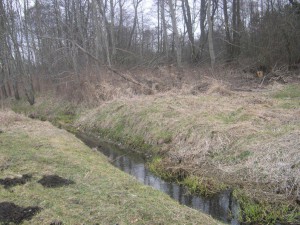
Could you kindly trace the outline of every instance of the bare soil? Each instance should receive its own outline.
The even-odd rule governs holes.
[[[9,188],[13,186],[19,185],[23,185],[24,184],[30,180],[31,180],[32,176],[31,174],[25,174],[20,177],[12,178],[10,178],[8,177],[4,179],[0,179],[0,185],[3,185],[5,189],[6,188]]]
[[[57,175],[44,175],[43,178],[38,181],[38,183],[39,183],[45,187],[49,188],[53,188],[65,186],[73,184],[75,184],[75,182],[71,180],[63,178]]]
[[[23,222],[25,220],[31,220],[32,218],[33,217],[42,210],[40,207],[33,206],[29,207],[21,207],[11,202],[0,202],[0,223],[6,225],[10,224],[11,223],[19,224]]]

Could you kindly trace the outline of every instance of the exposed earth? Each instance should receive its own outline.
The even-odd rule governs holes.
[[[50,188],[60,187],[72,184],[76,184],[75,183],[74,181],[63,178],[57,175],[44,175],[43,178],[38,181],[38,183],[39,183],[45,187]]]
[[[27,207],[23,207],[13,204],[15,203],[9,202],[0,202],[0,223],[6,225],[10,224],[11,223],[19,224],[23,222],[25,220],[31,220],[31,218],[42,210],[41,208],[36,206]]]
[[[0,179],[0,185],[3,185],[5,189],[6,188],[7,188],[18,185],[22,185],[24,184],[32,178],[32,175],[30,174],[25,174],[20,177],[12,178],[10,178]]]

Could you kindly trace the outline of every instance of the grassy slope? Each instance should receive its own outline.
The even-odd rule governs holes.
[[[153,152],[164,150],[169,157],[168,166],[178,167],[179,161],[187,170],[192,163],[192,170],[208,162],[213,168],[209,167],[207,172],[210,173],[212,168],[233,178],[231,182],[247,180],[251,181],[279,183],[284,190],[287,182],[294,182],[294,186],[300,186],[299,174],[300,144],[300,86],[294,85],[279,91],[263,93],[233,93],[229,96],[223,96],[219,94],[204,94],[197,96],[171,94],[118,100],[109,102],[90,112],[81,116],[76,125],[82,129],[92,130],[96,133],[121,142],[128,146],[135,147],[140,151],[148,151],[150,145]]]
[[[84,130],[92,131],[113,140],[119,141],[126,146],[137,150],[152,154],[163,153],[162,158],[155,158],[151,167],[164,177],[188,175],[182,182],[194,191],[206,194],[222,189],[227,185],[235,187],[242,187],[243,191],[236,191],[235,194],[239,199],[244,211],[244,221],[255,221],[266,224],[273,224],[276,220],[285,221],[292,221],[300,215],[299,205],[294,202],[295,198],[299,197],[300,179],[299,181],[300,158],[300,85],[291,85],[266,92],[250,93],[233,93],[218,89],[197,96],[177,94],[165,94],[127,99],[121,99],[109,102],[90,112],[81,116],[76,125]]]
[[[33,174],[33,180],[23,185],[12,187],[9,191],[0,186],[0,201],[11,201],[18,205],[25,206],[37,205],[44,209],[30,221],[24,224],[49,224],[54,220],[61,220],[65,224],[93,224],[97,223],[104,224],[207,224],[218,224],[214,220],[203,214],[178,204],[162,193],[140,184],[133,178],[110,165],[104,156],[97,152],[92,151],[72,135],[63,130],[58,129],[46,122],[36,121],[22,117],[11,112],[0,112],[0,128],[3,132],[0,136],[0,179],[9,176],[15,176],[28,173]],[[45,174],[55,174],[73,180],[76,184],[59,188],[49,189],[43,187],[36,182]]]
[[[12,106],[15,111],[24,112],[28,115],[33,113],[39,118],[46,118],[56,123],[75,122],[75,127],[114,141],[120,142],[126,147],[149,154],[163,153],[161,157],[155,157],[154,164],[150,166],[163,176],[168,177],[188,172],[189,176],[183,182],[194,190],[207,194],[224,187],[224,183],[237,187],[241,187],[246,195],[256,201],[249,201],[245,195],[240,197],[245,203],[245,209],[248,213],[245,217],[250,216],[247,220],[265,223],[279,218],[284,221],[289,221],[299,215],[299,206],[295,205],[295,198],[299,194],[300,182],[299,178],[300,162],[300,88],[299,84],[283,86],[274,86],[269,91],[261,92],[232,92],[221,86],[214,85],[207,91],[196,96],[186,93],[168,93],[149,96],[139,96],[132,98],[122,98],[104,103],[97,108],[77,111],[72,106],[56,100],[42,99],[32,108],[21,102]],[[290,204],[297,208],[295,212],[290,212]],[[275,202],[271,206],[265,202]],[[238,196],[242,192],[236,191]]]

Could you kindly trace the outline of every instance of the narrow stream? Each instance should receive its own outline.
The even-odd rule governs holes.
[[[125,172],[135,177],[140,182],[146,185],[148,185],[167,194],[179,202],[179,203],[206,213],[219,220],[232,225],[241,225],[238,221],[239,207],[237,203],[232,196],[232,192],[229,190],[224,191],[212,197],[201,197],[189,194],[188,193],[185,187],[172,182],[167,182],[151,173],[145,165],[145,160],[138,155],[131,152],[125,152],[115,145],[95,140],[82,134],[77,136],[90,147],[95,148],[109,158],[110,162],[115,166]]]

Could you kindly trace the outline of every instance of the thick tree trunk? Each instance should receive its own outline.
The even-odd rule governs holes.
[[[165,2],[164,0],[160,0],[161,8],[160,6],[161,14],[160,12],[161,16],[162,23],[163,35],[163,51],[166,55],[167,58],[169,58],[169,44],[168,37],[167,26],[165,14]]]
[[[5,85],[3,84],[1,84],[1,87],[2,95],[4,98],[8,98],[8,96]]]
[[[191,15],[190,8],[188,0],[182,0],[182,7],[184,20],[186,27],[190,44],[191,48],[191,57],[192,61],[196,61],[196,57],[197,55],[194,40],[193,26],[192,21]]]
[[[111,18],[110,25],[110,34],[111,42],[110,40],[111,44],[111,55],[112,61],[114,61],[116,54],[116,49],[115,34],[114,27],[115,29],[114,20],[115,15],[114,10],[114,4],[113,0],[110,0],[110,14],[111,12],[110,16]]]
[[[166,55],[167,58],[169,58],[169,49],[167,29],[165,14],[165,2],[164,0],[160,0],[161,6],[161,15],[162,21],[163,37],[163,51]]]
[[[16,81],[14,81],[13,84],[14,96],[16,100],[20,100],[20,98],[18,86],[18,82]]]
[[[208,30],[208,37],[209,51],[211,62],[211,67],[214,68],[215,64],[215,56],[213,40],[213,27],[211,15],[211,0],[208,0],[207,11]]]
[[[223,7],[224,19],[225,25],[226,41],[225,45],[226,47],[227,59],[230,60],[232,60],[232,47],[230,31],[229,26],[228,7],[227,9],[227,0],[223,0]]]
[[[233,40],[232,49],[233,47],[232,53],[234,57],[238,57],[240,53],[240,33],[241,27],[240,8],[240,0],[233,0],[232,9],[232,20],[233,26],[232,24],[233,30]]]
[[[201,58],[204,50],[204,48],[206,41],[207,36],[205,30],[206,10],[206,0],[201,0],[200,17],[200,33],[201,31],[200,38],[200,51],[199,58]]]
[[[173,2],[172,0],[168,0],[170,11],[171,18],[173,31],[174,39],[176,49],[176,53],[177,65],[180,69],[182,67],[181,56],[181,49],[179,33],[178,31],[176,19],[174,5],[173,7]]]

